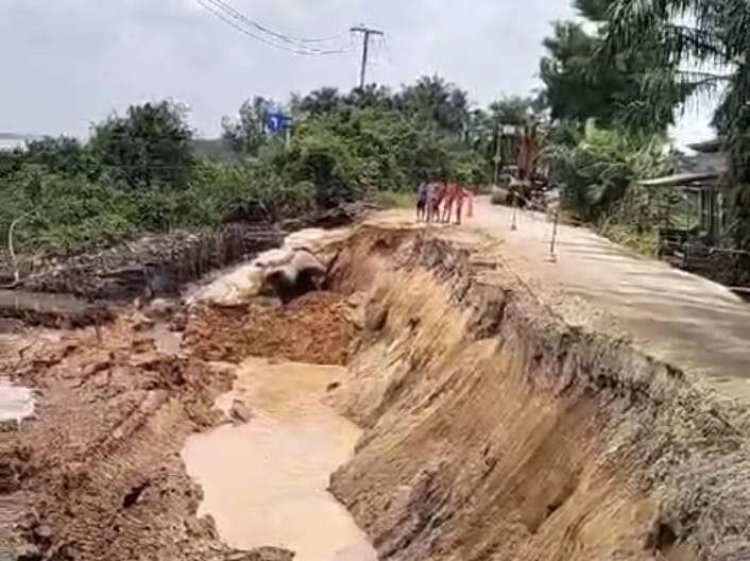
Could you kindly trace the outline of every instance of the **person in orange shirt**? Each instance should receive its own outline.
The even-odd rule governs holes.
[[[468,212],[469,219],[473,216],[473,194],[467,189],[456,183],[452,183],[447,186],[445,207],[443,213],[443,223],[450,223],[453,211],[454,204],[456,208],[456,224],[461,226],[464,200],[466,199],[469,205]]]

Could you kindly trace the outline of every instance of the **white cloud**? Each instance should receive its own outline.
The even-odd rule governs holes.
[[[359,52],[327,57],[305,57],[279,51],[239,34],[200,7],[195,0],[3,0],[0,4],[0,51],[5,52],[0,103],[0,130],[58,134],[83,134],[92,122],[133,102],[170,97],[190,105],[192,123],[206,134],[216,134],[222,115],[234,113],[244,99],[259,94],[285,100],[291,91],[304,92],[327,84],[349,90],[358,78]],[[537,85],[536,75],[544,37],[550,33],[552,20],[573,16],[568,0],[467,0],[378,0],[225,0],[269,27],[299,37],[328,36],[347,31],[351,25],[363,22],[387,31],[388,52],[376,41],[369,76],[374,81],[396,87],[421,75],[438,73],[469,91],[473,100],[484,103],[506,94],[524,94]]]

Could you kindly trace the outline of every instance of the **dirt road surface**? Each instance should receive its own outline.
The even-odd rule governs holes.
[[[491,205],[486,197],[476,200],[474,216],[454,235],[481,233],[487,240],[487,246],[481,250],[503,261],[530,287],[539,291],[560,292],[568,298],[577,297],[612,317],[646,354],[691,373],[723,396],[750,404],[750,305],[722,286],[697,276],[677,270],[662,262],[637,256],[584,228],[559,226],[555,262],[548,260],[553,227],[543,214],[523,211],[516,214],[516,231],[512,230],[513,212],[509,207]],[[386,213],[375,220],[413,222],[411,214],[401,211]]]

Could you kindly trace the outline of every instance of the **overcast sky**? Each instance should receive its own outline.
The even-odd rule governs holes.
[[[285,101],[291,91],[305,92],[328,84],[348,91],[358,81],[359,51],[333,56],[301,56],[277,50],[238,33],[200,7],[195,0],[0,0],[0,51],[3,59],[0,92],[0,131],[85,135],[90,124],[132,103],[168,97],[189,105],[192,125],[205,137],[218,134],[222,115],[233,114],[243,100],[257,94]],[[482,104],[504,95],[525,94],[539,86],[537,74],[543,38],[550,33],[552,21],[573,16],[569,0],[227,0],[236,8],[274,30],[298,37],[325,37],[338,34],[361,22],[385,30],[387,47],[376,40],[368,77],[373,81],[395,87],[422,75],[437,73],[468,90],[473,100]],[[706,113],[690,110],[678,132],[682,141],[707,138]]]

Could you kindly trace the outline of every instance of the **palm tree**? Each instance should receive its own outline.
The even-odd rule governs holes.
[[[396,105],[403,111],[427,122],[432,122],[442,129],[463,138],[467,131],[471,117],[469,107],[468,97],[465,92],[438,76],[430,77],[426,76],[419,79],[415,85],[409,86],[396,96]]]
[[[324,115],[333,113],[341,106],[342,98],[337,89],[332,87],[324,87],[310,93],[299,102],[299,109],[312,115]]]
[[[511,96],[491,103],[489,107],[493,121],[501,126],[507,125],[512,126],[522,126],[527,122],[532,105],[532,99],[516,96]]]
[[[368,84],[364,89],[360,88],[355,88],[351,93],[346,96],[345,100],[348,105],[355,106],[361,108],[376,108],[391,109],[393,96],[391,92],[387,87],[374,84]]]
[[[742,246],[750,247],[750,136],[747,132],[750,128],[750,13],[750,3],[746,0],[614,0],[609,13],[607,45],[613,53],[629,46],[635,47],[655,41],[662,45],[664,53],[673,63],[700,67],[701,71],[677,71],[678,79],[698,94],[723,90],[722,100],[715,115],[714,123],[730,159],[733,207],[735,214],[735,237]],[[650,94],[658,94],[673,78],[655,70],[645,83]]]

